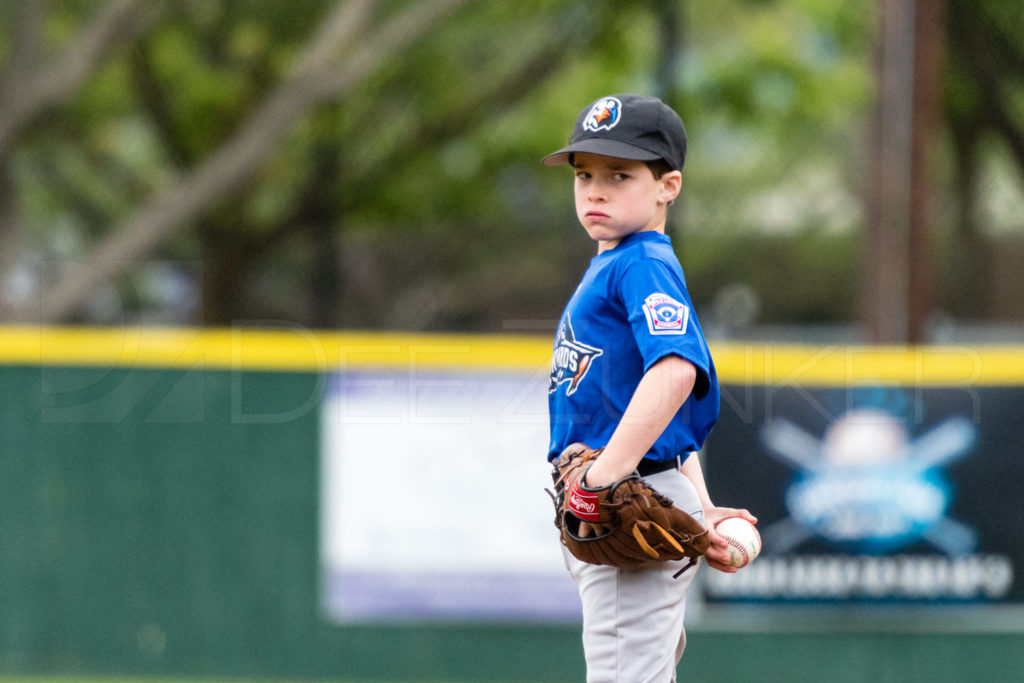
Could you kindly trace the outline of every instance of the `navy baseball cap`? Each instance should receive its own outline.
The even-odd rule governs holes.
[[[582,110],[578,117],[568,146],[544,157],[543,164],[551,166],[567,163],[571,153],[588,153],[619,158],[643,161],[662,159],[674,170],[681,170],[685,160],[687,142],[685,128],[677,113],[658,98],[631,94],[617,94],[600,98]]]

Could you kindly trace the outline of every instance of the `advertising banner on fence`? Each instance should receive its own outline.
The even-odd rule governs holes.
[[[919,387],[908,390],[893,386],[815,387],[725,386],[721,419],[705,449],[707,481],[718,502],[747,506],[758,515],[765,550],[755,563],[734,575],[705,571],[705,597],[709,602],[810,603],[1019,603],[1024,601],[1024,585],[1018,576],[1024,567],[1024,544],[1019,543],[1024,523],[1024,502],[1018,494],[1018,482],[1024,480],[1024,450],[1020,421],[1024,387]]]
[[[578,620],[579,604],[574,584],[566,573],[553,520],[554,508],[543,488],[551,485],[546,456],[548,427],[545,399],[547,375],[452,372],[438,373],[343,373],[332,378],[323,408],[321,553],[324,608],[329,618],[339,623],[373,620],[462,619],[509,620]]]
[[[1024,385],[1019,376],[1020,354],[927,348],[907,351],[776,346],[715,349],[722,386],[721,416],[701,455],[709,490],[718,505],[749,508],[759,519],[764,551],[752,564],[733,575],[702,569],[692,598],[708,608],[690,610],[691,617],[736,614],[735,606],[1024,606],[1024,543],[1024,499],[1017,493],[1024,476],[1024,439],[1020,438]],[[548,367],[508,371],[410,366],[388,370],[351,369],[332,376],[322,406],[321,558],[323,609],[332,622],[458,619],[567,621],[580,619],[575,586],[565,571],[546,487],[551,485],[546,461]]]

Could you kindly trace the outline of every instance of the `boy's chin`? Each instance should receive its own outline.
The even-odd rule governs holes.
[[[628,234],[626,231],[622,231],[611,229],[603,225],[585,226],[584,227],[589,237],[595,241],[603,241],[620,239]]]
[[[603,225],[590,228],[586,228],[589,237],[596,242],[619,241],[639,231],[623,230],[610,230],[603,228]]]

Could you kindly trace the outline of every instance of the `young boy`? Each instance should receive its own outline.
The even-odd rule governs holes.
[[[714,528],[724,518],[738,516],[757,522],[747,510],[716,507],[710,500],[697,454],[719,414],[719,390],[714,366],[687,292],[683,273],[665,230],[667,208],[679,194],[687,139],[681,118],[659,99],[627,94],[602,97],[581,111],[568,145],[544,158],[545,165],[572,164],[575,176],[575,203],[579,221],[597,245],[597,253],[566,307],[557,330],[549,389],[551,437],[547,460],[551,461],[573,442],[605,448],[586,474],[586,486],[598,487],[612,483],[636,470],[657,490],[671,498],[674,504],[706,525],[711,545],[705,556],[709,566],[730,573],[725,542]],[[684,615],[686,594],[697,572],[692,569],[673,579],[682,562],[666,562],[643,569],[626,569],[583,563],[563,549],[568,570],[577,584],[583,607],[583,641],[588,680],[628,683],[675,681],[675,669],[685,647]]]

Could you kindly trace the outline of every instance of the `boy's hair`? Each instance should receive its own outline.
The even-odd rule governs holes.
[[[670,164],[663,159],[658,159],[645,162],[647,166],[652,172],[656,180],[673,170]]]

